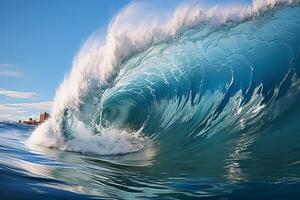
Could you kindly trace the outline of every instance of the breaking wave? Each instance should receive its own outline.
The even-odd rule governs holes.
[[[144,14],[142,18],[137,18],[144,10],[144,4],[140,2],[132,3],[117,15],[111,23],[104,41],[95,35],[91,36],[84,45],[74,60],[71,75],[62,82],[54,100],[51,118],[35,130],[28,141],[28,145],[43,145],[71,151],[93,153],[102,155],[115,154],[124,154],[150,148],[160,149],[156,153],[171,159],[189,154],[198,159],[198,154],[205,155],[206,151],[230,152],[229,157],[240,159],[247,158],[246,150],[262,144],[256,140],[263,137],[278,138],[293,133],[298,116],[300,81],[300,12],[299,1],[283,0],[255,0],[249,5],[239,5],[233,4],[212,6],[196,3],[182,3],[175,9],[159,15]]]

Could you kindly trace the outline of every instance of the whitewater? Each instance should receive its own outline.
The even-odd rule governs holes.
[[[300,114],[300,0],[255,0],[250,3],[221,3],[212,5],[201,2],[183,2],[173,9],[160,10],[155,7],[146,11],[147,3],[138,1],[131,3],[112,19],[105,36],[100,36],[97,32],[91,35],[74,58],[71,72],[60,85],[55,96],[50,119],[43,124],[33,129],[10,123],[2,123],[3,130],[15,130],[21,134],[24,145],[19,148],[34,152],[50,163],[54,170],[50,173],[43,171],[37,173],[68,184],[74,184],[80,188],[68,187],[68,191],[104,198],[128,198],[133,199],[156,198],[220,198],[239,199],[246,196],[250,198],[299,199],[300,129],[299,120]],[[84,173],[77,178],[72,175],[73,171]],[[259,191],[270,191],[259,196]],[[61,165],[66,173],[60,173]]]

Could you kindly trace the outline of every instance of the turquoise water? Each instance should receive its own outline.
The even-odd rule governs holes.
[[[146,152],[127,155],[101,156],[77,153],[46,148],[30,149],[25,144],[28,134],[32,131],[32,127],[25,126],[12,123],[0,123],[0,199],[7,199],[191,199],[195,198],[214,199],[298,199],[300,194],[299,173],[299,138],[296,137],[300,129],[299,123],[290,125],[298,131],[288,135],[294,138],[286,140],[280,135],[280,131],[272,135],[273,141],[266,147],[265,137],[257,140],[257,146],[248,150],[243,154],[253,154],[247,158],[229,157],[223,160],[222,151],[214,152],[209,159],[202,152],[198,156],[189,154],[184,157],[168,159],[164,156],[159,160],[153,159],[144,161]],[[285,149],[278,152],[279,147]],[[275,127],[280,130],[283,127]]]
[[[76,97],[64,97],[65,93],[58,93],[56,105],[51,119],[38,128],[7,122],[0,122],[0,199],[87,199],[91,198],[108,199],[191,199],[195,198],[214,199],[300,199],[300,135],[300,100],[300,8],[298,3],[288,5],[282,4],[265,10],[257,16],[249,17],[239,21],[230,21],[217,25],[206,23],[200,23],[184,29],[175,37],[149,44],[147,48],[134,53],[122,61],[105,83],[95,77],[90,79],[79,79],[80,91]]]

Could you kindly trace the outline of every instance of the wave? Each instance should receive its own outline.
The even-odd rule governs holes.
[[[122,154],[139,151],[150,146],[158,146],[160,153],[172,151],[181,147],[182,151],[177,151],[177,156],[202,149],[212,137],[221,144],[227,141],[238,144],[239,148],[247,148],[255,143],[256,138],[267,132],[274,122],[297,104],[300,90],[300,12],[299,1],[283,0],[255,0],[249,5],[237,5],[233,4],[212,6],[196,3],[183,3],[174,10],[153,18],[151,14],[141,20],[136,20],[139,13],[144,11],[142,3],[132,3],[119,13],[110,24],[106,38],[104,42],[94,35],[89,38],[75,58],[70,76],[64,80],[57,92],[53,105],[51,119],[37,128],[30,137],[28,145],[44,145],[72,151],[96,153],[101,155],[114,154]]]

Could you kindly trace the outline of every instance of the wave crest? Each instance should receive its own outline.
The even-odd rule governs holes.
[[[75,58],[70,76],[64,80],[56,94],[51,120],[37,128],[30,138],[30,143],[48,143],[37,138],[52,140],[51,145],[64,149],[91,152],[101,154],[116,154],[140,150],[144,141],[131,132],[143,133],[156,140],[171,132],[180,132],[183,138],[177,137],[178,142],[186,139],[188,145],[195,136],[205,135],[209,136],[228,129],[243,129],[246,124],[256,126],[261,116],[268,116],[278,112],[278,99],[295,99],[299,90],[299,66],[300,59],[299,1],[283,0],[257,0],[248,5],[208,6],[188,3],[178,6],[175,10],[151,20],[135,21],[134,17],[143,6],[139,3],[134,3],[125,8],[111,23],[104,43],[93,36],[89,39]],[[99,148],[99,141],[105,140],[108,146],[116,141],[112,137],[121,139],[123,145],[118,144],[110,150]],[[272,78],[267,78],[272,69],[276,71]],[[106,139],[108,130],[116,130],[109,133],[112,138]],[[85,151],[81,144],[92,148]],[[86,145],[92,140],[94,145]],[[119,131],[125,129],[130,131],[125,132]],[[83,135],[89,131],[89,136]]]

